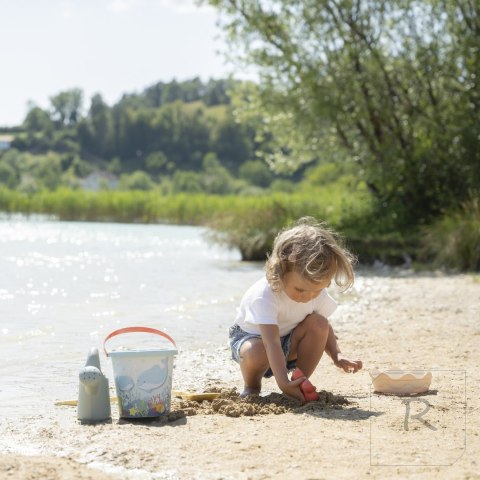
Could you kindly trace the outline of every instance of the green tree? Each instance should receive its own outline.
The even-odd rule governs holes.
[[[0,185],[6,186],[7,188],[14,189],[18,186],[20,179],[18,172],[13,166],[8,163],[4,162],[0,160]]]
[[[149,173],[154,174],[158,174],[166,169],[168,165],[168,159],[165,154],[161,151],[156,151],[149,154],[146,159],[145,164],[146,169]]]
[[[331,161],[353,161],[376,199],[378,207],[394,217],[398,225],[405,225],[427,221],[458,200],[480,193],[480,123],[477,118],[480,107],[480,3],[467,0],[376,0],[369,2],[353,2],[349,0],[303,0],[296,2],[285,0],[209,0],[210,4],[218,8],[231,43],[236,46],[240,66],[256,65],[260,83],[243,86],[233,105],[241,118],[255,121],[258,136],[263,138],[263,157],[278,169],[287,171],[318,158]]]
[[[263,161],[257,160],[250,160],[241,165],[239,172],[241,178],[245,180],[251,184],[264,188],[268,187],[271,183],[273,179],[272,173],[268,166]]]
[[[83,101],[83,93],[81,89],[76,88],[64,91],[56,95],[51,97],[50,100],[52,111],[52,119],[62,126],[75,125],[80,120],[82,111]]]
[[[42,155],[33,157],[33,164],[32,175],[36,180],[38,185],[49,190],[54,190],[60,186],[62,181],[62,175],[61,160],[60,156],[52,152],[51,152],[46,155]]]
[[[101,95],[97,94],[92,97],[88,116],[91,128],[92,136],[91,140],[92,142],[91,148],[94,153],[103,158],[109,158],[113,149],[113,121],[111,111],[107,104],[103,100]]]
[[[146,191],[154,188],[154,183],[149,175],[145,172],[137,170],[131,174],[125,174],[121,176],[119,184],[119,188],[122,190],[142,190]]]
[[[53,124],[48,113],[43,110],[37,106],[32,106],[29,110],[27,114],[23,123],[23,126],[26,131],[31,134],[38,132],[42,132],[45,134],[50,135],[54,128]]]
[[[212,148],[216,153],[222,164],[228,167],[230,171],[237,173],[241,164],[254,156],[254,141],[255,133],[247,121],[240,123],[236,121],[230,109],[227,113],[225,117],[214,126],[212,134]]]
[[[232,192],[233,179],[228,171],[220,162],[214,153],[210,152],[203,158],[203,190],[208,193],[215,194],[226,194]]]
[[[197,193],[202,192],[203,188],[201,176],[197,172],[187,171],[178,170],[174,172],[172,179],[172,184],[173,192],[177,193],[180,192],[193,193]]]

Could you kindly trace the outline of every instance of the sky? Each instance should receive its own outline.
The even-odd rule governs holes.
[[[220,28],[216,26],[217,12],[209,6],[197,7],[193,0],[0,0],[0,126],[12,126],[21,124],[28,110],[28,101],[45,109],[49,107],[49,98],[67,89],[80,88],[84,93],[84,107],[88,108],[92,96],[98,92],[109,105],[116,103],[124,93],[139,92],[158,81],[169,82],[173,79],[180,81],[198,77],[205,81],[211,78],[225,78],[230,72],[236,76],[232,66],[227,64],[222,53],[225,47]]]

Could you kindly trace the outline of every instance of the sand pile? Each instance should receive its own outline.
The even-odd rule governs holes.
[[[171,411],[167,417],[160,417],[155,421],[166,422],[175,421],[186,416],[199,415],[223,415],[231,417],[250,416],[275,414],[312,412],[316,410],[339,409],[351,404],[345,397],[336,395],[326,391],[319,391],[319,400],[303,404],[297,400],[291,399],[279,393],[271,393],[265,396],[251,395],[245,398],[241,398],[236,388],[229,389],[214,387],[203,393],[218,393],[219,397],[211,401],[200,401],[186,400],[179,398],[172,398]]]

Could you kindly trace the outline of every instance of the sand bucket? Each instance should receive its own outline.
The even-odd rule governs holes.
[[[165,348],[142,350],[113,350],[108,352],[106,346],[107,341],[116,336],[128,333],[136,332],[153,334],[161,336],[168,340],[176,347],[174,340],[164,332],[148,327],[127,327],[112,332],[104,340],[104,353],[112,359],[113,372],[118,400],[119,413],[120,417],[129,418],[158,417],[169,413],[170,407],[172,384],[173,362],[174,356],[177,352],[176,348]]]

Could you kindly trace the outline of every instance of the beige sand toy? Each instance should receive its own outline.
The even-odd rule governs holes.
[[[375,368],[369,372],[372,379],[375,392],[393,394],[417,394],[427,392],[430,386],[432,378],[432,372],[424,370],[407,370],[398,368],[394,368],[383,371]]]
[[[212,401],[219,397],[221,393],[215,392],[190,392],[178,391],[172,390],[172,396],[185,400],[201,402],[204,401]],[[77,406],[78,404],[77,400],[64,400],[55,402],[55,406]],[[110,397],[109,399],[111,403],[117,403],[117,397]]]

